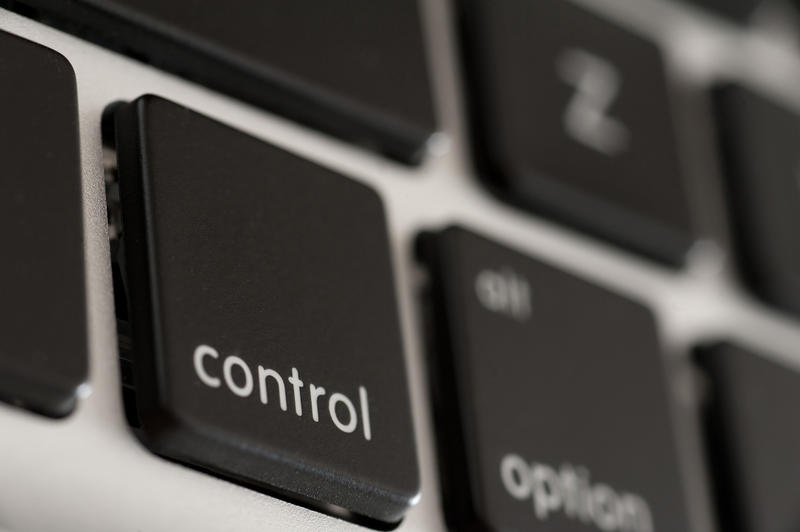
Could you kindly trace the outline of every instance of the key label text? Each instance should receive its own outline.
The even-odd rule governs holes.
[[[484,269],[476,276],[475,283],[476,296],[480,302],[487,310],[497,313],[504,314],[519,321],[524,321],[531,316],[530,286],[527,280],[521,275],[506,267],[498,269]]]
[[[246,398],[257,392],[261,404],[267,405],[276,392],[279,408],[284,411],[288,410],[287,390],[286,381],[291,387],[295,415],[302,417],[304,413],[302,397],[305,385],[296,367],[291,369],[291,375],[285,380],[277,371],[257,365],[255,372],[242,358],[231,354],[223,358],[220,372],[218,363],[214,364],[216,371],[210,371],[211,362],[220,360],[220,355],[216,349],[208,345],[200,345],[194,350],[193,364],[196,375],[203,384],[212,388],[220,388],[224,383],[230,392],[239,397]],[[369,410],[368,393],[364,386],[358,386],[359,404],[358,412],[353,401],[343,393],[335,392],[327,396],[327,412],[332,423],[343,433],[352,433],[357,429],[360,419],[363,436],[368,442],[372,437]],[[320,422],[320,399],[328,393],[325,388],[308,382],[308,401],[313,422]]]
[[[603,532],[655,532],[651,511],[646,501],[638,495],[618,492],[608,485],[601,483],[592,484],[588,469],[565,464],[558,470],[546,464],[528,462],[517,454],[507,454],[502,459],[500,465],[501,480],[508,493],[516,500],[532,500],[534,515],[543,522],[556,513],[563,513],[567,518],[581,521],[586,524],[593,524]]]
[[[581,49],[568,49],[559,57],[557,65],[559,74],[563,81],[574,87],[575,92],[566,109],[563,120],[565,130],[573,139],[590,148],[609,156],[619,155],[628,148],[630,141],[630,133],[623,123],[608,115],[609,109],[617,98],[621,90],[621,78],[616,68],[606,60]]]

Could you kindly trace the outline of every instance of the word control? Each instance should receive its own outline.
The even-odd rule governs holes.
[[[106,143],[116,149],[122,219],[114,266],[121,279],[115,291],[121,351],[131,370],[124,373],[126,411],[137,436],[148,449],[167,458],[308,507],[383,529],[396,524],[419,498],[419,477],[384,212],[379,196],[368,187],[158,97],[145,96],[130,103],[118,104],[107,112]]]
[[[194,350],[193,365],[197,376],[203,384],[212,388],[220,388],[224,382],[227,389],[238,397],[249,398],[257,388],[260,402],[266,406],[269,402],[269,387],[274,385],[280,409],[286,413],[288,406],[286,381],[291,386],[295,415],[303,417],[303,403],[301,394],[305,385],[296,367],[291,369],[291,375],[285,381],[277,371],[258,365],[257,372],[252,371],[249,365],[240,357],[233,355],[226,356],[222,364],[222,379],[209,373],[206,363],[207,358],[218,361],[220,356],[217,350],[207,345],[200,345]],[[327,403],[327,411],[333,424],[343,433],[353,433],[361,421],[365,440],[371,440],[371,425],[369,417],[368,396],[366,388],[360,385],[358,389],[359,401],[358,415],[354,403],[344,394],[337,392],[330,394]],[[320,422],[320,398],[326,395],[326,388],[309,383],[307,388],[310,407],[310,414],[314,422]],[[341,408],[337,409],[340,405],[344,407],[346,418],[340,415]],[[234,375],[237,371],[242,376],[237,379]]]

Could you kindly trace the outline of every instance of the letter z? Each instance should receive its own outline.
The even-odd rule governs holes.
[[[560,78],[575,89],[575,93],[567,106],[563,119],[564,128],[569,136],[588,147],[609,156],[616,156],[628,148],[630,137],[628,129],[618,120],[608,116],[608,110],[619,94],[621,87],[621,82],[619,74],[612,64],[601,58],[580,49],[568,49],[557,59],[557,67]]]

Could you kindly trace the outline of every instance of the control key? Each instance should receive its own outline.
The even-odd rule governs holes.
[[[146,96],[112,110],[116,143],[122,216],[120,254],[115,258],[125,288],[117,290],[117,313],[130,328],[133,369],[128,404],[142,442],[158,454],[305,505],[394,524],[418,498],[419,484],[384,212],[378,195],[366,186],[318,166],[161,98]]]

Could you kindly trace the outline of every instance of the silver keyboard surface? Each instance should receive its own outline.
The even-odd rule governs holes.
[[[655,311],[663,340],[668,347],[671,390],[675,397],[687,502],[696,532],[714,532],[707,469],[703,458],[698,415],[705,384],[689,363],[689,352],[697,343],[720,338],[735,340],[800,368],[800,324],[757,301],[736,281],[708,95],[714,80],[734,79],[800,111],[800,54],[793,25],[781,5],[766,5],[747,29],[668,0],[574,0],[656,41],[666,54],[674,91],[680,147],[692,190],[693,213],[703,238],[693,247],[686,269],[670,270],[558,224],[501,203],[482,187],[469,162],[462,85],[456,53],[452,6],[444,0],[428,0],[423,9],[441,132],[433,137],[424,163],[418,168],[407,167],[0,8],[0,28],[61,52],[74,65],[79,103],[90,332],[90,377],[74,414],[58,423],[0,403],[0,528],[11,531],[254,531],[361,530],[358,526],[194,471],[152,455],[132,437],[126,424],[121,400],[104,184],[104,164],[100,127],[102,111],[112,101],[133,99],[144,93],[156,93],[376,188],[385,201],[390,231],[422,481],[422,498],[398,528],[399,532],[445,531],[425,370],[419,292],[424,276],[413,259],[413,239],[419,231],[455,223],[464,224],[539,259],[649,305]]]

